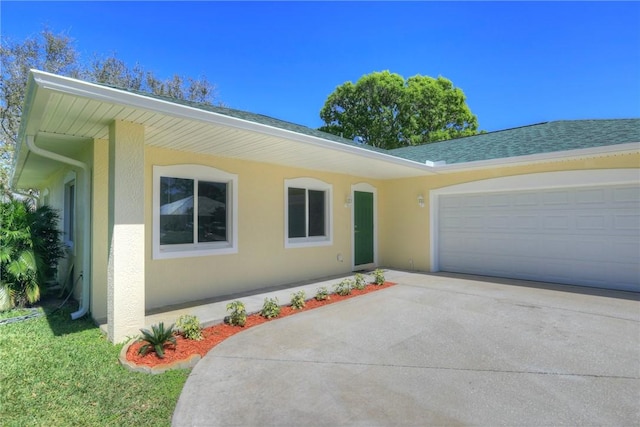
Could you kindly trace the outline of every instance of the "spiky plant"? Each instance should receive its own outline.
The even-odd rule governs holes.
[[[165,329],[164,323],[161,322],[157,325],[152,325],[151,330],[145,329],[141,329],[142,336],[141,340],[146,343],[139,348],[139,354],[146,355],[152,348],[159,358],[164,358],[164,351],[165,347],[171,344],[176,345],[176,339],[174,335],[174,324]]]

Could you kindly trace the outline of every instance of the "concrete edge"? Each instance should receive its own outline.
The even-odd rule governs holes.
[[[195,354],[184,360],[177,361],[152,367],[144,365],[139,365],[126,359],[126,355],[128,350],[131,345],[138,341],[138,338],[133,338],[126,343],[120,351],[118,359],[120,364],[129,371],[155,375],[156,374],[161,374],[170,370],[187,369],[192,369],[202,358],[199,354]]]

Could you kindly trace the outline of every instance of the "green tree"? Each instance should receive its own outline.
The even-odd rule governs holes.
[[[320,130],[350,139],[360,137],[366,143],[373,146],[389,149],[405,146],[422,144],[476,134],[478,125],[476,116],[472,114],[466,103],[466,98],[462,90],[453,86],[451,81],[443,77],[434,78],[427,76],[416,75],[405,80],[401,75],[384,71],[362,76],[356,83],[346,82],[329,95],[320,113],[320,117],[325,123]]]
[[[100,58],[96,56],[88,62],[82,61],[72,38],[62,33],[56,34],[46,27],[38,36],[19,41],[15,41],[5,38],[0,41],[0,194],[8,190],[8,172],[12,163],[19,127],[29,70],[35,69],[130,90],[146,92],[156,95],[209,104],[218,103],[215,86],[204,77],[192,78],[175,75],[168,79],[162,79],[138,64],[130,67],[114,54]]]

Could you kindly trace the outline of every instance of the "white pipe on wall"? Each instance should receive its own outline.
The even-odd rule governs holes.
[[[83,170],[83,204],[86,210],[84,214],[83,229],[83,269],[81,273],[82,279],[82,294],[79,309],[71,314],[72,321],[84,316],[88,312],[90,304],[90,270],[91,228],[90,205],[90,182],[91,178],[89,165],[83,162],[63,156],[57,153],[51,152],[36,146],[33,136],[28,135],[26,138],[26,144],[30,151],[37,155],[77,167]]]

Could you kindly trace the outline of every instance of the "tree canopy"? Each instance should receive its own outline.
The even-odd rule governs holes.
[[[90,61],[82,61],[72,38],[63,33],[57,34],[46,28],[38,36],[19,41],[14,41],[3,38],[0,44],[0,194],[8,189],[8,174],[16,144],[29,70],[35,69],[126,89],[147,92],[155,95],[210,104],[222,104],[217,100],[216,87],[204,77],[193,78],[176,75],[163,80],[136,63],[132,68],[114,54],[103,57],[94,56]]]
[[[455,87],[451,81],[443,77],[434,78],[427,76],[416,75],[405,80],[402,76],[388,71],[382,71],[364,75],[355,84],[349,81],[339,86],[328,97],[320,113],[320,117],[326,123],[319,130],[350,139],[361,137],[364,143],[374,146],[389,149],[412,145],[417,145],[476,134],[478,126],[476,117],[470,110],[466,103],[466,98],[462,90]]]

